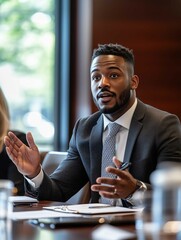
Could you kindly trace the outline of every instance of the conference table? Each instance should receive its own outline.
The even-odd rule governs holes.
[[[68,225],[70,226],[64,226],[53,229],[39,226],[40,225],[33,224],[28,220],[8,220],[8,223],[5,224],[6,231],[3,234],[2,223],[0,226],[1,235],[0,239],[3,240],[93,240],[92,235],[93,231],[99,227],[100,227],[100,224],[96,225],[82,225],[74,226]],[[52,206],[59,205],[62,203],[56,202],[40,201],[39,203],[31,205],[18,206],[14,207],[13,211],[17,212],[22,211],[30,211],[41,210],[45,206]],[[135,234],[135,226],[134,221],[127,222],[121,221],[121,223],[114,226],[119,229],[128,231]],[[133,220],[135,218],[135,214],[133,212],[132,216]],[[135,235],[132,239],[137,239],[136,235]],[[124,215],[121,217],[124,218]]]

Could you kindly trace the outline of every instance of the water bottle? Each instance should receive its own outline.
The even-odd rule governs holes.
[[[165,240],[178,239],[181,231],[181,164],[177,164],[165,163],[164,165],[160,165],[160,168],[159,168],[151,174],[150,179],[151,183],[153,187],[152,204],[152,221],[157,228],[158,232],[157,233],[157,240]]]

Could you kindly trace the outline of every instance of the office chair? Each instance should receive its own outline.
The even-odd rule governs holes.
[[[57,168],[61,161],[63,161],[65,158],[66,160],[67,152],[49,151],[45,156],[42,162],[42,167],[45,172],[49,175]],[[67,201],[65,202],[68,204],[73,204],[88,203],[90,199],[90,194],[89,183],[87,183],[83,188],[78,191],[80,192],[78,192]]]
[[[57,168],[61,161],[62,161],[66,158],[67,154],[67,152],[50,151],[45,155],[45,156],[42,162],[42,167],[45,172],[49,175],[54,172],[55,169]]]

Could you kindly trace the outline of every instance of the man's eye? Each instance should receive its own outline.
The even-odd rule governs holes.
[[[92,75],[92,80],[95,81],[99,81],[101,78],[101,76],[97,75],[93,76]]]
[[[112,73],[110,76],[110,78],[117,78],[118,76],[118,74]]]

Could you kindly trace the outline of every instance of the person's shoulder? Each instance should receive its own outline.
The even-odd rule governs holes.
[[[170,115],[178,117],[176,115],[167,111],[163,109],[158,108],[152,105],[145,103],[144,103],[139,100],[138,103],[138,108],[143,110],[143,108],[145,112],[148,113],[152,114],[153,115],[165,116]]]
[[[181,126],[179,117],[176,115],[158,108],[148,104],[138,101],[138,103],[137,107],[133,116],[133,119],[139,121],[143,122],[145,124],[152,126],[165,126],[165,124],[168,126],[175,126],[178,130],[180,133],[180,126]]]

